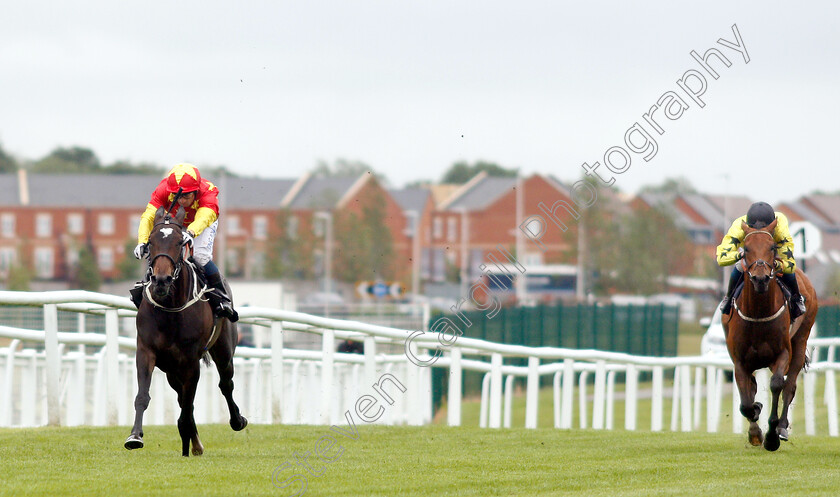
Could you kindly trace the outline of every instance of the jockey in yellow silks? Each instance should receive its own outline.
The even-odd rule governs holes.
[[[774,219],[778,221],[772,234],[777,246],[777,258],[780,262],[782,275],[781,280],[791,290],[790,310],[792,320],[805,312],[804,298],[800,295],[795,274],[796,265],[793,254],[794,243],[789,231],[788,220],[783,213],[774,211],[770,205],[764,202],[756,202],[750,206],[746,215],[738,218],[733,222],[729,230],[716,250],[717,263],[721,266],[734,265],[726,295],[720,305],[721,312],[726,315],[730,312],[732,305],[732,295],[736,287],[743,277],[743,270],[742,265],[743,251],[741,245],[745,236],[741,223],[745,223],[752,228],[759,229],[769,225]]]

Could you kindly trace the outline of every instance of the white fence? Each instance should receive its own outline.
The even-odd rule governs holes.
[[[462,337],[443,347],[434,333],[420,334],[406,346],[411,331],[272,309],[240,308],[241,322],[260,326],[269,336],[267,348],[238,347],[235,360],[234,395],[244,415],[256,423],[343,424],[345,411],[357,412],[363,397],[376,395],[384,410],[378,424],[424,424],[432,421],[431,367],[418,367],[404,354],[376,353],[395,344],[423,361],[431,361],[430,350],[443,352],[433,366],[448,371],[447,420],[450,425],[461,425],[462,373],[466,370],[485,372],[481,400],[480,427],[512,426],[514,387],[518,377],[525,380],[525,427],[536,428],[541,376],[552,378],[553,427],[613,429],[616,403],[624,402],[624,429],[663,430],[666,403],[671,400],[671,431],[693,431],[704,425],[709,432],[722,430],[721,413],[730,413],[732,432],[742,432],[745,423],[738,410],[738,394],[724,374],[732,369],[729,359],[700,357],[654,358],[599,351],[513,346]],[[129,425],[133,419],[133,401],[136,390],[134,363],[135,338],[119,336],[120,317],[133,317],[135,309],[127,298],[80,291],[56,292],[0,292],[0,305],[43,306],[44,326],[38,331],[0,325],[0,337],[12,340],[0,353],[0,426],[81,425]],[[800,375],[804,388],[799,389],[792,416],[796,430],[802,416],[805,434],[814,434],[824,424],[830,436],[838,436],[835,372],[840,366],[833,358],[840,339],[811,339],[813,363],[808,373]],[[215,367],[203,368],[197,394],[195,414],[197,423],[227,422],[228,413],[218,388]],[[151,388],[152,401],[146,416],[146,424],[172,424],[178,416],[176,397],[157,370]],[[284,330],[320,334],[323,348],[318,351],[283,348]],[[364,355],[335,353],[338,338],[364,341]],[[79,313],[76,332],[58,331],[58,310]],[[105,334],[85,332],[86,314],[105,314]],[[639,426],[641,397],[649,398],[650,426]],[[768,395],[766,369],[759,377],[759,402]],[[528,366],[505,365],[505,358],[528,357]],[[818,397],[825,407],[826,422],[817,423]],[[651,382],[640,387],[640,374],[648,372]],[[824,388],[817,392],[817,377],[824,376]],[[623,379],[624,389],[616,389],[617,377]],[[764,422],[770,409],[763,409]]]

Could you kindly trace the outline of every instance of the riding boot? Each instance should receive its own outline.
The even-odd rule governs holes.
[[[730,277],[727,291],[719,307],[722,314],[729,314],[732,307],[732,296],[736,287],[743,278],[743,273],[735,267]]]
[[[238,321],[238,313],[234,310],[232,302],[225,289],[220,273],[216,272],[207,276],[208,285],[214,289],[207,293],[215,314],[220,317],[228,318],[232,322]]]
[[[139,308],[142,302],[144,289],[149,280],[149,272],[146,272],[142,281],[136,282],[134,287],[129,290],[130,298],[137,308]]]
[[[806,312],[806,309],[804,297],[799,292],[798,283],[794,272],[789,274],[782,274],[781,280],[788,288],[791,292],[791,295],[789,303],[791,320],[794,320]]]

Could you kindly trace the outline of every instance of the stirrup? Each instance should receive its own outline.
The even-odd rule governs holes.
[[[807,311],[804,301],[804,297],[800,294],[798,294],[791,297],[790,302],[790,309],[791,319],[794,320],[803,314]]]
[[[234,322],[238,321],[239,317],[237,312],[233,308],[229,302],[221,301],[215,309],[215,313],[217,316],[227,318],[230,322]]]
[[[139,310],[139,308],[142,302],[143,296],[143,292],[144,286],[142,282],[137,282],[133,288],[129,289],[130,299]]]

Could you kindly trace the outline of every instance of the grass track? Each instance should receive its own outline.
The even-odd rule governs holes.
[[[745,436],[728,434],[696,434],[544,429],[481,430],[477,428],[357,426],[358,438],[353,440],[319,426],[252,426],[237,434],[222,424],[199,427],[207,451],[203,457],[182,458],[175,426],[150,426],[146,432],[146,448],[129,452],[121,447],[129,428],[0,429],[0,495],[117,495],[199,495],[204,496],[295,495],[294,485],[282,490],[271,485],[271,473],[298,452],[314,451],[319,438],[332,433],[344,449],[339,458],[326,466],[321,477],[308,476],[307,496],[604,496],[765,495],[806,496],[835,496],[840,494],[840,439],[797,436],[775,453],[745,446]],[[323,466],[313,454],[310,463],[317,472]],[[280,480],[293,476],[289,468]]]

